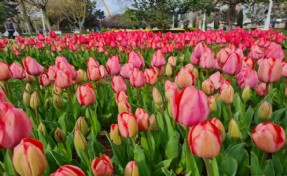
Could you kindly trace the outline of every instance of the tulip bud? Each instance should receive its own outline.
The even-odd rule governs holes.
[[[53,101],[54,105],[58,108],[62,108],[64,106],[64,102],[62,97],[57,94],[53,94]]]
[[[32,83],[36,80],[34,76],[32,75],[26,74],[26,78],[25,78],[28,83]]]
[[[202,90],[205,94],[209,95],[213,93],[214,89],[214,86],[212,81],[208,79],[202,82]]]
[[[212,112],[216,112],[217,110],[216,98],[213,96],[209,97],[208,100],[211,113]]]
[[[28,91],[26,92],[31,93],[31,86],[28,82],[25,86],[25,91]]]
[[[62,89],[54,85],[53,92],[56,94],[60,95],[62,93]]]
[[[38,133],[42,133],[43,135],[47,135],[47,131],[45,125],[43,123],[39,123],[41,124],[38,126]]]
[[[242,94],[242,98],[245,103],[250,99],[251,95],[251,88],[250,90],[249,86],[248,86],[244,88]]]
[[[139,170],[138,166],[137,166],[135,161],[131,161],[126,165],[125,170],[124,176],[139,176]]]
[[[266,121],[270,119],[272,115],[272,106],[266,101],[264,101],[260,106],[258,110],[258,114],[259,118],[263,121]]]
[[[24,176],[39,176],[44,174],[46,167],[46,159],[44,150],[43,145],[41,142],[31,138],[26,138],[22,139],[20,144],[15,147],[14,150],[12,160],[15,169],[18,173],[19,175]]]
[[[198,79],[199,73],[199,72],[197,68],[194,68],[192,71],[196,79],[197,77]]]
[[[179,57],[181,62],[185,61],[184,60],[184,55],[183,55]]]
[[[228,86],[224,88],[221,90],[220,95],[222,102],[228,105],[232,104],[234,95],[234,90],[232,86],[230,86],[232,85]]]
[[[118,124],[112,124],[110,130],[110,136],[111,140],[114,144],[119,145],[123,142],[122,141],[119,131]]]
[[[110,159],[107,155],[103,154],[102,153],[101,159],[98,157],[95,158],[92,162],[91,167],[93,172],[95,176],[112,176],[113,172],[113,167],[112,163]]]
[[[242,136],[236,121],[232,118],[231,120],[228,128],[228,132],[231,138],[237,139],[241,139],[242,137]]]
[[[79,131],[81,130],[75,129],[74,138],[74,145],[76,150],[79,151],[84,151],[87,147],[87,143],[86,139],[82,133]]]
[[[165,75],[166,73],[167,76],[171,76],[173,72],[172,67],[169,63],[166,65]]]
[[[24,90],[23,95],[23,102],[25,106],[30,107],[30,102],[31,96],[28,92]]]
[[[158,125],[156,116],[153,114],[149,117],[149,130],[152,131],[156,131],[158,129]]]
[[[157,107],[160,108],[163,106],[163,102],[162,97],[158,89],[154,87],[153,89],[152,96],[153,94],[153,99]]]
[[[83,135],[86,136],[87,136],[88,132],[89,132],[89,128],[87,123],[85,119],[85,117],[79,117],[77,121],[76,120],[75,129],[76,129],[80,130]]]
[[[85,176],[85,173],[78,167],[71,165],[65,165],[63,166],[62,166],[58,169],[57,170],[55,173],[51,174],[51,176]]]
[[[62,143],[66,141],[66,136],[63,131],[59,128],[58,127],[55,131],[54,136],[55,140],[59,143]]]
[[[87,74],[84,70],[80,69],[77,71],[77,77],[75,81],[78,85],[80,83],[87,80]]]
[[[35,110],[36,109],[39,107],[39,100],[40,102],[38,95],[36,91],[35,90],[31,96],[30,101],[30,107]]]
[[[138,134],[138,127],[136,119],[133,114],[125,112],[124,112],[120,114],[118,114],[118,125],[121,136],[125,138],[131,138]]]

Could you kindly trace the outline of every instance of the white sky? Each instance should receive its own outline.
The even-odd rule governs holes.
[[[128,0],[105,0],[106,3],[112,15],[116,14],[123,13],[126,8],[130,4],[132,3]],[[106,10],[102,1],[103,0],[97,0],[97,9],[100,9],[104,11],[105,12],[105,16],[108,17],[108,14]]]

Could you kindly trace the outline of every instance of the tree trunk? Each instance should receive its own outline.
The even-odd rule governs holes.
[[[236,6],[234,4],[230,4],[229,6],[228,13],[228,22],[229,30],[233,29],[232,28],[232,24],[234,20],[234,18],[236,15],[235,16],[236,8],[235,10]]]
[[[29,33],[34,32],[35,32],[35,29],[31,21],[27,15],[27,11],[26,6],[23,0],[20,0],[19,3],[20,8],[22,12],[22,18],[23,18],[25,23],[26,23],[28,30]]]
[[[45,8],[43,9],[42,10],[44,18],[48,31],[52,30],[51,29],[51,25],[48,17],[46,13],[46,9]]]

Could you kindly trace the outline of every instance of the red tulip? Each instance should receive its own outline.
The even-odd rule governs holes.
[[[106,64],[106,67],[109,73],[113,75],[119,74],[121,70],[120,60],[120,56],[113,56],[109,58]]]
[[[0,117],[0,131],[1,135],[0,140],[0,147],[3,148],[12,148],[16,146],[20,142],[22,138],[26,138],[30,136],[32,131],[32,123],[30,119],[26,114],[25,112],[20,109],[15,108],[11,108],[7,110],[7,111],[4,115]]]
[[[55,85],[60,88],[67,88],[71,86],[72,84],[72,75],[70,71],[68,70],[59,70],[56,72],[55,81]]]
[[[14,150],[12,161],[15,169],[20,175],[25,175],[36,176],[41,175],[45,172],[46,166],[46,159],[44,150],[43,145],[41,142],[31,138],[26,138],[22,139],[20,144],[15,147]]]
[[[166,61],[162,52],[160,51],[162,50],[157,50],[154,54],[151,61],[151,66],[154,67],[162,67],[166,62]]]
[[[192,127],[188,135],[188,140],[190,148],[193,154],[199,157],[206,158],[210,158],[215,157],[219,154],[221,146],[221,139],[220,132],[217,127],[208,121],[206,122],[202,122]]]
[[[61,166],[56,172],[51,174],[50,176],[85,176],[85,173],[78,167],[71,165],[63,165],[65,166]]]
[[[39,33],[37,37],[39,41],[44,41],[45,40],[45,36],[41,33]]]
[[[182,88],[194,85],[195,83],[195,76],[192,71],[191,72],[188,68],[184,67],[177,73],[177,75],[175,81],[178,87]]]
[[[3,62],[0,61],[0,80],[4,80],[5,81],[9,79],[13,76],[9,68],[9,65],[7,63]]]
[[[26,58],[22,60],[24,67],[27,73],[31,75],[39,75],[44,73],[44,67],[42,66],[38,63],[32,58],[28,56],[27,58],[26,56]]]
[[[131,63],[126,63],[122,68],[120,73],[122,76],[122,77],[126,78],[130,78],[130,76],[132,73],[132,72],[134,69],[135,68],[133,64]]]
[[[152,85],[156,83],[158,79],[158,70],[155,68],[148,68],[150,69],[146,69],[144,72],[145,79],[147,84],[151,84]]]
[[[51,80],[50,80],[48,75],[47,74],[43,74],[40,76],[40,80],[39,80],[41,85],[44,86],[49,86],[51,84]]]
[[[140,52],[132,51],[131,51],[128,56],[128,63],[132,63],[135,68],[141,68],[145,67],[145,64],[144,59]]]
[[[25,71],[22,66],[22,65],[17,62],[13,62],[9,67],[9,68],[12,73],[12,77],[18,79],[22,79],[26,77]]]
[[[52,38],[56,38],[57,36],[54,30],[51,30],[50,33],[50,37]]]
[[[281,126],[274,124],[270,122],[264,122],[266,123],[261,123],[258,125],[256,127],[252,132],[252,139],[256,146],[261,150],[268,153],[273,153],[278,151],[284,146],[285,142],[285,134],[284,130]]]
[[[115,93],[117,93],[121,91],[126,91],[127,88],[125,80],[120,76],[114,76],[112,79],[112,88]]]
[[[125,137],[126,138],[131,138],[138,134],[138,127],[136,119],[134,115],[130,113],[124,112],[120,114],[118,114],[118,125],[121,136]]]
[[[80,105],[84,106],[88,106],[92,105],[95,101],[96,99],[93,86],[91,84],[87,83],[87,84],[82,85],[77,88],[77,94],[76,92],[77,98],[77,99]]]
[[[172,108],[173,116],[176,122],[186,126],[191,126],[199,123],[205,120],[208,116],[210,111],[207,96],[201,91],[192,86],[190,86],[185,88],[180,92],[177,90],[174,91],[174,95],[172,99]]]
[[[145,78],[144,73],[137,68],[134,68],[134,69],[130,77],[130,84],[135,87],[142,87],[146,82]]]
[[[283,66],[282,67],[282,62],[278,59],[273,58],[269,58],[267,59],[261,59],[261,61],[259,65],[258,72],[258,76],[259,80],[265,83],[270,82],[275,82],[279,80],[280,80]]]
[[[103,154],[102,155],[101,159],[97,157],[92,161],[91,167],[93,172],[95,176],[111,176],[113,173],[113,167],[112,163],[110,159],[107,155]]]

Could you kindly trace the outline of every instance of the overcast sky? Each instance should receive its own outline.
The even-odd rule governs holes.
[[[132,3],[128,0],[105,0],[106,3],[112,15],[117,14],[125,12],[123,11]],[[104,11],[105,12],[105,16],[108,17],[108,14],[105,8],[103,2],[102,4],[102,0],[97,0],[98,6],[97,4],[97,9],[100,9]]]

